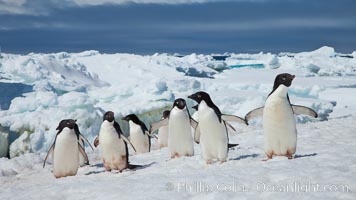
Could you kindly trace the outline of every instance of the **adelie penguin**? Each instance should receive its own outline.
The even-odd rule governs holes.
[[[264,151],[267,156],[267,160],[272,158],[274,156],[287,156],[290,160],[296,152],[297,138],[297,132],[294,114],[302,114],[317,118],[317,113],[310,108],[291,104],[288,94],[288,88],[290,87],[295,76],[287,73],[276,75],[272,92],[268,96],[264,106],[251,111],[245,116],[246,121],[262,115],[264,139]]]
[[[199,123],[198,112],[197,113],[199,104],[196,105],[192,107],[195,111],[192,116],[192,117],[195,121]],[[228,131],[228,133],[235,132],[236,132],[236,129],[228,122],[224,120],[225,124],[226,123]],[[195,129],[194,131],[194,138],[196,143],[199,144],[200,142],[200,132],[195,132]],[[232,144],[228,143],[228,148],[233,148],[239,145],[240,144]],[[238,117],[239,122],[244,124],[246,125],[245,121],[241,118]],[[226,114],[225,116],[227,116]],[[195,134],[196,133],[198,134]]]
[[[221,162],[221,163],[226,161],[228,152],[228,137],[227,126],[225,121],[236,121],[242,123],[246,123],[242,118],[232,115],[226,115],[222,114],[218,107],[214,104],[209,95],[205,92],[200,91],[196,93],[189,96],[188,98],[192,99],[199,103],[198,110],[198,118],[199,120],[197,128],[195,130],[195,140],[200,142],[202,151],[202,155],[207,164],[211,164],[213,160],[217,160]]]
[[[111,111],[107,111],[104,115],[102,124],[100,130],[99,134],[94,141],[94,146],[96,147],[100,145],[102,154],[103,164],[106,171],[117,170],[121,171],[128,168],[131,169],[136,167],[140,165],[133,165],[129,164],[129,158],[128,143],[132,147],[135,152],[135,148],[128,139],[124,136],[119,124],[115,120],[114,113]]]
[[[192,119],[187,108],[185,100],[181,98],[177,98],[174,102],[168,117],[156,123],[151,124],[150,132],[153,132],[161,127],[168,126],[169,137],[168,138],[168,146],[170,153],[171,158],[179,157],[184,156],[194,156],[194,147],[193,149],[194,144],[191,131],[191,125],[195,129],[197,125],[196,121]]]
[[[145,124],[134,114],[130,114],[122,118],[122,120],[130,122],[129,123],[130,136],[129,138],[131,142],[135,147],[136,149],[136,153],[145,153],[150,152],[151,148],[151,137],[156,137],[149,133],[147,128]]]
[[[85,140],[90,144],[87,139],[83,137],[79,130],[77,123],[76,125],[76,120],[70,119],[66,119],[61,121],[56,129],[58,131],[55,138],[54,142],[50,148],[46,156],[43,165],[44,168],[47,159],[50,154],[53,156],[53,173],[56,178],[59,178],[68,176],[72,176],[76,175],[78,170],[79,164],[79,154],[84,157],[84,164],[89,164],[88,157],[83,147],[79,142]]]

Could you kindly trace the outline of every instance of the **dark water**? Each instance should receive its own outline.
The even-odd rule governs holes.
[[[11,103],[12,102],[10,101],[16,97],[22,96],[23,93],[33,92],[33,86],[20,83],[6,83],[0,82],[0,108],[3,110],[8,110]]]

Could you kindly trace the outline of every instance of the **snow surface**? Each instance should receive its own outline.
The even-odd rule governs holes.
[[[127,199],[180,199],[184,198],[195,199],[226,199],[230,198],[247,199],[284,199],[288,198],[299,199],[354,199],[356,185],[354,177],[356,177],[356,165],[354,153],[356,149],[355,116],[315,123],[298,124],[299,135],[296,159],[290,160],[284,157],[278,157],[266,162],[260,161],[265,157],[263,151],[263,137],[260,128],[254,127],[240,128],[241,134],[231,136],[231,140],[240,144],[238,148],[230,150],[227,163],[206,165],[201,158],[199,145],[195,145],[196,156],[170,160],[168,148],[153,151],[149,153],[131,156],[131,163],[145,165],[145,167],[134,171],[127,170],[122,173],[104,171],[98,150],[88,153],[92,164],[79,169],[77,176],[58,179],[54,178],[49,164],[43,170],[42,165],[44,154],[27,154],[9,160],[5,158],[0,159],[0,172],[1,180],[0,199],[112,199],[116,198]],[[285,191],[281,188],[288,186],[292,189],[295,182],[301,189]],[[319,185],[319,190],[311,188],[306,189],[308,184]],[[204,189],[194,186],[200,184],[209,189]],[[230,186],[237,186],[231,191]]]
[[[12,94],[0,94],[3,99],[12,98],[9,108],[0,110],[0,132],[9,133],[18,137],[15,141],[11,141],[10,152],[12,159],[0,158],[0,199],[36,199],[40,198],[71,199],[103,198],[108,199],[119,197],[125,199],[133,197],[166,199],[195,198],[199,199],[236,198],[246,199],[265,198],[281,199],[293,197],[297,199],[355,199],[355,186],[356,168],[354,154],[356,147],[355,141],[356,119],[356,60],[354,52],[347,57],[341,56],[332,47],[323,47],[312,52],[272,54],[268,53],[250,54],[232,54],[224,61],[215,61],[211,55],[201,55],[193,54],[181,57],[164,54],[145,56],[129,54],[102,54],[96,51],[88,51],[77,53],[30,54],[26,55],[3,54],[0,64],[0,82],[29,85],[33,89],[14,98]],[[297,116],[298,124],[298,137],[297,158],[293,160],[279,157],[267,162],[260,161],[264,158],[260,118],[247,127],[236,125],[240,134],[229,136],[233,143],[239,143],[240,147],[230,150],[227,163],[207,165],[202,161],[199,145],[195,145],[195,156],[170,160],[167,147],[160,150],[153,139],[153,152],[139,155],[133,155],[129,158],[133,164],[144,164],[145,168],[119,173],[108,173],[103,170],[99,149],[94,152],[87,148],[92,165],[80,168],[77,176],[64,178],[56,180],[52,175],[50,163],[42,170],[42,163],[46,152],[53,141],[56,127],[61,119],[68,118],[77,119],[80,130],[91,142],[98,133],[104,111],[111,110],[115,112],[118,121],[127,134],[127,125],[119,120],[121,116],[136,112],[147,124],[160,118],[163,110],[171,105],[175,98],[185,98],[196,91],[203,90],[209,93],[223,113],[243,116],[252,109],[263,105],[266,97],[271,90],[275,75],[285,72],[297,75],[289,91],[292,103],[313,107],[318,113],[320,118],[314,120],[304,116]],[[317,184],[333,191],[282,192],[258,191],[264,183],[271,189],[271,185],[282,186],[296,184]],[[228,66],[262,64],[265,68],[244,67],[230,70]],[[203,186],[214,186],[213,191],[198,191],[194,186],[199,183]],[[239,186],[235,192],[219,191],[224,187],[233,184]],[[187,100],[189,106],[195,105],[192,101]],[[240,191],[243,185],[246,191]]]

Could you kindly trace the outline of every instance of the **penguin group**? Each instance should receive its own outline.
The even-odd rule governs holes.
[[[268,96],[264,106],[248,112],[244,118],[228,114],[223,114],[207,92],[199,91],[187,97],[198,104],[192,107],[197,111],[191,116],[185,100],[181,97],[175,100],[170,110],[164,110],[160,121],[150,124],[150,129],[134,114],[130,114],[120,119],[128,122],[130,133],[128,138],[123,133],[119,124],[115,120],[115,114],[111,111],[105,112],[98,136],[94,140],[94,147],[100,146],[103,165],[106,171],[117,170],[121,172],[126,169],[133,169],[141,165],[130,165],[128,145],[136,154],[143,153],[151,152],[151,138],[157,138],[159,148],[168,147],[171,159],[183,156],[194,156],[194,142],[200,145],[202,157],[207,164],[215,162],[225,163],[227,159],[229,149],[238,145],[229,143],[229,132],[237,132],[230,122],[235,122],[248,125],[253,118],[262,117],[264,141],[264,151],[267,157],[265,160],[271,159],[275,156],[285,156],[292,159],[296,151],[297,137],[296,121],[294,115],[301,114],[316,118],[317,114],[313,109],[303,106],[291,104],[288,94],[288,90],[295,76],[287,73],[283,73],[276,76],[272,90]],[[52,155],[53,165],[53,174],[57,178],[76,175],[80,166],[90,164],[84,146],[85,141],[93,149],[89,142],[80,132],[75,119],[65,119],[59,123],[54,141],[45,158],[43,166],[44,168],[48,155]],[[158,137],[153,133],[158,130]]]

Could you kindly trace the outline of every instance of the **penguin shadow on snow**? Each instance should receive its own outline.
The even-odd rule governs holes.
[[[138,165],[130,164],[130,166],[126,169],[121,172],[114,170],[111,172],[109,173],[122,173],[126,171],[134,171],[147,168],[155,164],[157,164],[157,162],[151,162],[151,163],[144,165]],[[94,170],[96,171],[91,171],[85,174],[85,175],[98,174],[108,172],[102,167],[104,167],[103,163],[98,163],[94,165],[89,166],[91,167],[95,167],[103,169],[98,171]]]
[[[311,157],[319,155],[317,153],[313,153],[311,154],[297,155],[294,156],[294,159],[306,157]]]
[[[242,155],[238,157],[229,159],[230,160],[241,160],[249,158],[255,158],[259,156],[261,154],[251,154],[247,155]]]
[[[85,175],[89,175],[96,174],[104,173],[105,171],[106,170],[102,170],[98,171],[91,171],[87,173],[85,173]]]
[[[98,164],[90,165],[90,167],[94,167],[103,168],[104,167],[103,163],[96,163]]]

